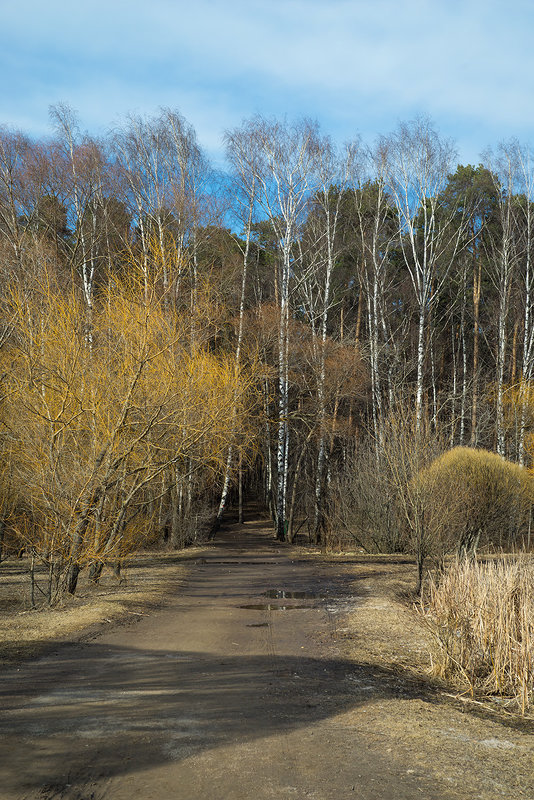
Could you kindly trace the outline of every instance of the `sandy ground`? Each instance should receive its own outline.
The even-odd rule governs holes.
[[[399,587],[384,577],[388,571],[380,560],[355,565],[348,559],[322,559],[276,543],[261,518],[241,525],[228,525],[195,562],[184,587],[168,597],[164,607],[147,615],[129,615],[129,623],[111,627],[80,642],[59,645],[45,656],[3,671],[0,725],[0,798],[12,800],[139,800],[175,798],[182,800],[258,800],[265,798],[376,800],[534,798],[534,736],[528,726],[447,700],[440,691],[421,678],[426,636],[411,611],[396,598],[406,570],[399,562]]]

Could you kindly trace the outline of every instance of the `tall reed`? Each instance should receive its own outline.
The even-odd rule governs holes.
[[[433,656],[433,663],[436,673],[466,687],[473,694],[514,699],[523,714],[534,706],[534,562],[525,556],[517,558],[480,563],[468,560],[456,561],[438,579],[429,579],[423,591],[420,610],[434,636],[438,646]]]

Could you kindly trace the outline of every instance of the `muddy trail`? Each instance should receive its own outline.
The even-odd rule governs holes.
[[[485,797],[456,788],[445,775],[442,781],[396,746],[397,734],[374,734],[366,728],[366,708],[371,698],[401,700],[418,691],[385,671],[356,662],[337,651],[337,630],[347,610],[359,602],[357,581],[330,562],[309,558],[296,549],[277,543],[263,520],[256,518],[242,525],[226,524],[192,569],[186,587],[167,601],[163,610],[140,616],[84,641],[60,646],[44,657],[12,669],[3,676],[0,727],[0,798],[23,800],[139,800],[175,798],[186,800],[258,800],[265,798],[399,800]]]

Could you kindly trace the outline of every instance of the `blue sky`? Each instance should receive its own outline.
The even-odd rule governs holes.
[[[222,132],[254,113],[317,117],[324,132],[341,142],[360,134],[368,143],[419,113],[429,114],[442,134],[456,139],[460,162],[477,162],[484,148],[515,136],[523,143],[534,143],[534,3],[530,0],[265,0],[144,0],[88,0],[79,4],[58,0],[0,0],[0,122],[40,137],[49,133],[48,106],[62,100],[77,110],[82,128],[98,136],[127,112],[151,115],[162,105],[178,109],[196,129],[200,143],[220,164]]]

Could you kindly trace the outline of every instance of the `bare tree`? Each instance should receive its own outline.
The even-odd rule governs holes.
[[[455,151],[452,142],[441,138],[428,119],[419,118],[412,122],[400,124],[394,134],[380,139],[378,149],[384,168],[384,175],[387,187],[397,211],[399,238],[404,264],[410,276],[418,311],[416,405],[416,428],[420,428],[423,412],[423,395],[425,383],[425,336],[431,308],[439,295],[450,267],[457,255],[466,223],[466,218],[460,220],[443,201],[442,193],[455,156]]]
[[[327,414],[327,371],[326,360],[330,315],[336,300],[333,294],[333,277],[337,259],[344,246],[338,233],[341,217],[353,175],[358,146],[354,144],[339,150],[326,136],[319,141],[316,171],[316,193],[310,198],[302,245],[303,255],[300,273],[297,277],[295,292],[295,307],[303,309],[313,332],[313,336],[316,384],[314,388],[317,408],[313,425],[317,430],[317,451],[315,476],[314,541],[320,543],[325,527],[325,480],[328,449]]]
[[[384,152],[379,148],[375,151],[368,151],[359,173],[354,176],[353,203],[354,228],[359,256],[359,266],[358,273],[367,306],[368,352],[370,371],[372,399],[372,421],[376,456],[384,445],[382,427],[387,411],[387,407],[392,405],[395,388],[394,374],[400,361],[400,346],[407,333],[407,316],[403,314],[397,322],[392,312],[399,303],[391,291],[391,285],[394,281],[391,265],[392,253],[398,240],[398,223],[395,209],[391,204],[386,185],[384,171]]]
[[[496,448],[499,455],[504,456],[506,451],[504,404],[506,359],[508,344],[508,329],[510,310],[510,300],[513,278],[517,268],[521,245],[519,240],[517,223],[518,207],[515,197],[515,191],[517,187],[518,167],[517,152],[514,146],[500,144],[496,157],[491,151],[486,154],[494,183],[496,202],[496,225],[487,229],[486,251],[490,265],[490,275],[497,293],[498,305],[495,362],[495,426]]]
[[[278,269],[279,325],[278,350],[278,393],[277,488],[276,512],[277,538],[284,540],[286,535],[286,507],[290,451],[289,404],[289,383],[288,360],[291,281],[297,271],[300,257],[298,246],[299,234],[305,215],[308,199],[318,189],[317,171],[320,148],[320,140],[317,125],[305,119],[295,125],[267,120],[258,116],[245,123],[243,130],[247,132],[249,147],[254,150],[254,157],[247,160],[255,169],[258,194],[258,202],[262,211],[268,218],[278,241],[280,256]]]
[[[7,241],[12,252],[14,263],[20,268],[22,261],[22,242],[24,234],[24,227],[21,222],[22,216],[26,210],[24,200],[28,190],[28,184],[26,171],[28,156],[31,148],[29,140],[19,132],[14,132],[4,128],[0,128],[0,233]]]
[[[96,262],[95,257],[96,220],[95,211],[95,202],[101,183],[101,173],[102,161],[97,143],[86,137],[81,136],[75,112],[66,104],[59,104],[50,108],[50,115],[58,133],[56,167],[61,170],[61,160],[63,160],[66,194],[72,203],[73,213],[73,226],[76,236],[76,240],[73,256],[77,256],[79,251],[79,269],[82,281],[83,294],[88,314],[87,337],[91,341],[91,317],[93,312]]]
[[[235,357],[236,369],[240,369],[241,363],[244,333],[246,291],[249,266],[252,229],[257,213],[257,168],[254,160],[257,152],[250,139],[250,130],[246,128],[225,133],[226,154],[233,171],[231,189],[233,197],[237,204],[235,212],[241,228],[241,235],[235,238],[242,255],[242,265],[238,323]],[[234,453],[231,446],[228,452],[223,487],[217,517],[217,523],[221,521],[226,505],[232,477],[232,468]],[[241,462],[239,462],[240,488],[241,492]],[[242,505],[240,501],[240,518],[242,515]]]
[[[124,193],[138,228],[142,254],[142,268],[148,282],[149,273],[153,267],[154,253],[157,252],[158,268],[162,274],[162,285],[165,292],[172,288],[175,292],[186,261],[192,276],[191,306],[194,307],[197,281],[197,238],[201,207],[202,188],[207,176],[207,163],[196,141],[194,130],[178,112],[163,108],[157,117],[150,119],[130,115],[123,126],[115,130],[112,139],[112,148],[116,159],[119,178],[124,185]]]
[[[518,459],[520,466],[525,464],[525,447],[529,406],[528,397],[528,388],[534,374],[534,316],[532,306],[534,298],[534,271],[532,261],[532,249],[534,245],[534,166],[530,149],[514,143],[518,169],[518,189],[520,193],[519,210],[521,233],[523,241],[521,251],[521,291],[524,303],[523,316],[523,335],[521,365],[520,389],[522,398],[521,403],[519,439],[518,446]]]

